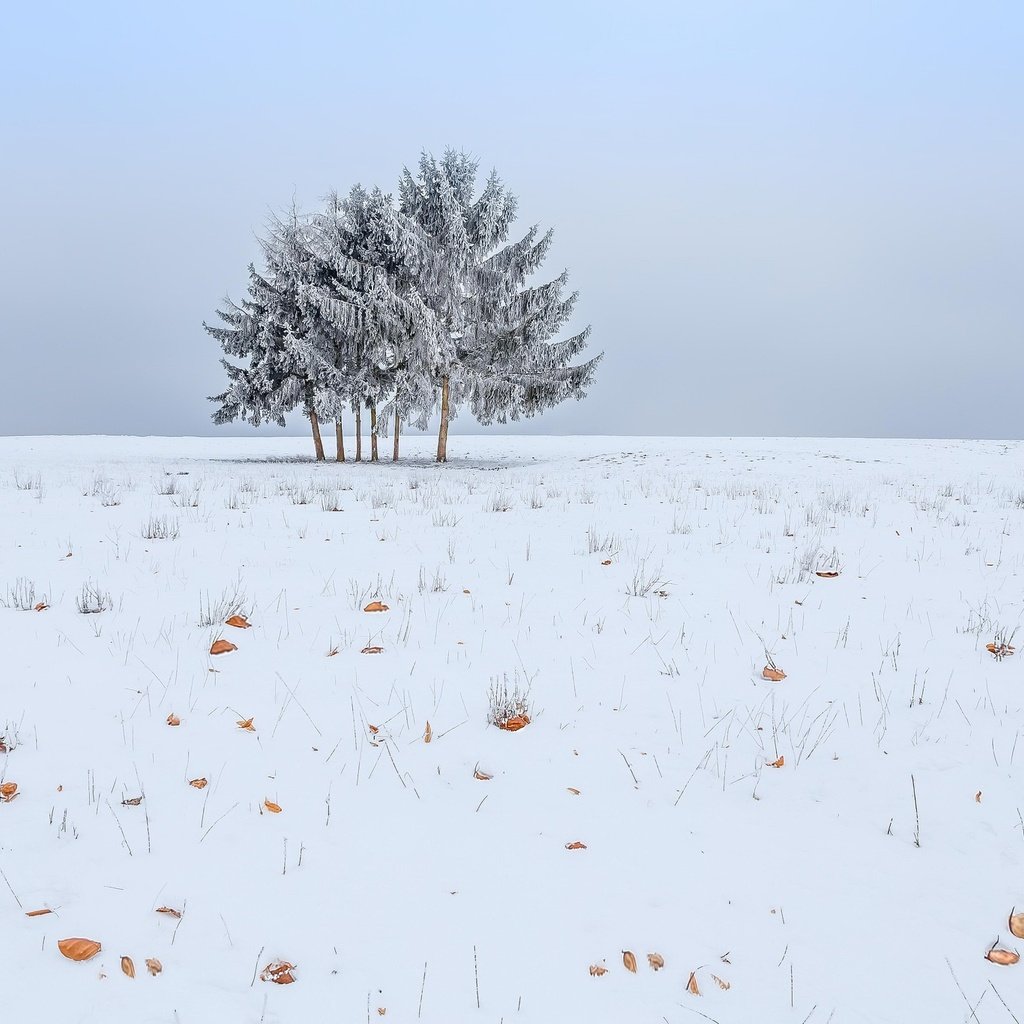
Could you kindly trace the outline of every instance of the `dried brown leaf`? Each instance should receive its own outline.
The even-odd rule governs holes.
[[[657,971],[664,967],[664,958],[658,953],[648,953],[647,955],[648,963],[652,970]]]
[[[697,981],[695,972],[691,972],[687,983],[686,988],[692,995],[699,996],[701,995]]]
[[[66,958],[75,961],[86,961],[95,956],[102,948],[101,943],[87,938],[73,937],[57,941],[59,950]]]
[[[609,970],[605,967],[597,964],[592,964],[589,969],[590,976],[599,977],[605,975]]]
[[[182,912],[176,909],[166,906],[157,907],[155,912],[167,915],[179,920],[182,916]]]
[[[1024,938],[1024,913],[1016,913],[1012,910],[1009,916],[1008,925],[1010,931],[1016,938]]]
[[[579,841],[574,841],[565,845],[565,850],[578,850],[587,849],[587,845]]]
[[[762,677],[767,680],[777,682],[784,680],[786,677],[786,673],[776,667],[766,665],[762,671]]]
[[[991,948],[986,954],[985,958],[994,963],[1000,965],[1013,965],[1019,963],[1020,957],[1016,952],[1003,949]]]
[[[245,616],[239,614],[235,614],[226,619],[225,624],[237,628],[246,629],[252,627]]]
[[[201,777],[189,781],[190,786],[197,789],[204,789],[208,785],[208,781],[205,777]]]
[[[627,970],[633,973],[637,973],[637,963],[635,955],[632,951],[627,950],[622,953],[623,964]]]
[[[153,958],[147,958],[145,962],[146,962],[147,969],[151,976],[155,976],[163,971],[162,964],[159,959]]]
[[[210,655],[218,655],[228,653],[237,650],[237,646],[229,641],[222,639],[218,639],[213,642],[210,649]]]
[[[280,805],[265,798],[264,806],[267,811],[274,814],[281,813],[282,809]]]
[[[385,612],[389,611],[389,606],[378,600],[375,600],[366,605],[363,610],[368,613],[377,612]]]
[[[180,726],[181,719],[176,714],[172,713],[167,716],[166,723],[168,726],[175,727]]]
[[[135,966],[130,956],[122,956],[120,962],[122,972],[129,978],[135,978]]]

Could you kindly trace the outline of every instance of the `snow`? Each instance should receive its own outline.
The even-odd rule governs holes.
[[[1024,824],[1016,758],[1022,720],[1021,657],[996,660],[984,646],[1022,620],[1024,465],[1018,442],[453,437],[447,466],[431,465],[429,438],[406,439],[409,462],[313,465],[308,439],[0,438],[0,598],[23,577],[51,607],[39,612],[0,607],[2,780],[19,786],[0,812],[0,959],[5,968],[4,1013],[13,1020],[191,1024],[210,1021],[639,1022],[872,1022],[1007,1020],[1024,1015],[1024,968],[984,960],[992,941],[1014,949],[1006,915],[1023,900]],[[488,687],[504,678],[530,688],[531,724],[513,734],[488,725]],[[253,628],[199,626],[200,607],[238,585]],[[75,935],[103,943],[95,959],[75,964],[58,953],[57,941]],[[80,615],[75,600],[88,580],[112,596],[112,610]],[[261,982],[257,973],[278,958],[296,965],[294,985]],[[177,538],[145,539],[151,517],[177,526]],[[787,678],[765,680],[766,648]],[[239,649],[211,657],[220,636]],[[132,957],[137,977],[122,974],[120,957]],[[363,612],[377,598],[391,610]]]

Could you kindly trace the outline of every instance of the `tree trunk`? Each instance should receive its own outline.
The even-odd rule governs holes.
[[[394,425],[393,459],[394,462],[400,461],[399,460],[400,418],[396,407]]]
[[[340,415],[336,420],[336,444],[337,448],[336,457],[336,462],[345,462],[345,456],[342,421]]]
[[[449,410],[449,380],[446,375],[442,380],[441,393],[441,409],[436,462],[447,462],[447,445]]]
[[[361,425],[361,406],[357,403],[355,409],[355,462],[362,462],[362,448]]]
[[[324,449],[319,427],[319,423],[317,415],[315,411],[310,411],[309,415],[316,456],[316,461],[320,462],[325,460]]]
[[[378,457],[377,417],[377,412],[375,403],[370,403],[371,434],[371,461],[375,462],[379,460]]]

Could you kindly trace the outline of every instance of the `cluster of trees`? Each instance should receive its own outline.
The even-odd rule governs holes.
[[[533,281],[551,246],[553,232],[532,227],[519,240],[508,242],[518,202],[494,172],[477,192],[477,160],[449,149],[440,160],[424,153],[416,175],[404,169],[396,196],[356,185],[345,197],[332,192],[320,213],[275,219],[261,243],[264,269],[249,265],[248,296],[238,304],[227,299],[217,313],[221,323],[203,326],[223,347],[228,388],[210,399],[218,404],[213,421],[284,422],[286,414],[298,408],[309,418],[317,459],[324,460],[320,422],[335,422],[338,461],[345,461],[342,413],[351,409],[355,422],[355,460],[362,460],[362,413],[368,412],[372,460],[378,459],[378,436],[392,428],[396,461],[402,424],[425,429],[435,412],[440,415],[436,460],[446,462],[448,423],[464,406],[482,423],[503,423],[536,414],[568,398],[581,398],[592,380],[600,355],[580,362],[591,329],[558,339],[577,302],[577,293],[566,294],[567,272],[544,284]]]

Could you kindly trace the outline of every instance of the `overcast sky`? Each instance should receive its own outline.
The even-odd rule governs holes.
[[[0,238],[0,433],[216,434],[247,429],[213,427],[206,396],[223,388],[218,347],[200,328],[226,292],[239,297],[266,213],[296,200],[303,208],[358,181],[390,188],[422,149],[464,148],[498,170],[520,197],[522,220],[556,227],[551,275],[566,265],[604,362],[589,398],[551,412],[519,429],[559,433],[1024,437],[1024,4],[976,2],[620,2],[238,3],[113,3],[9,4],[0,37],[0,182],[4,229]],[[307,429],[297,414],[289,432]]]

